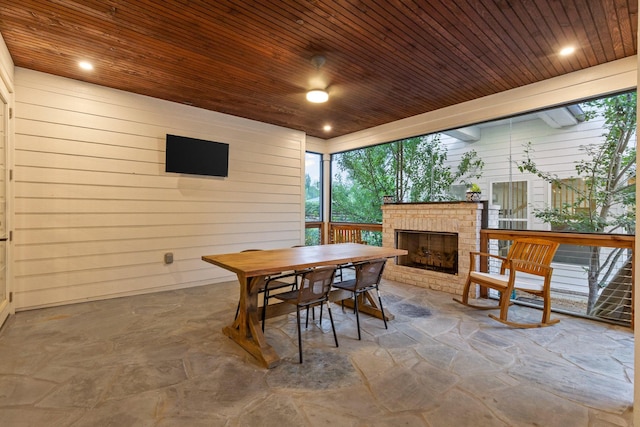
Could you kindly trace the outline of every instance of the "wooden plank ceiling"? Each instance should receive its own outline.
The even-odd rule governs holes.
[[[637,54],[637,0],[272,0],[167,0],[0,0],[0,31],[17,66],[305,131],[309,135],[326,138],[342,135]],[[305,99],[306,90],[326,86],[331,98],[324,104],[309,104]],[[577,48],[575,55],[561,58],[557,52],[567,44]],[[96,69],[85,73],[77,67],[78,60],[90,60]],[[315,55],[325,56],[326,63],[317,70],[310,60]],[[325,124],[333,126],[331,132],[322,131]]]

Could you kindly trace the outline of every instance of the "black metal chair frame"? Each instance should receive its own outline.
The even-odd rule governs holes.
[[[308,325],[308,309],[320,304],[320,325],[322,321],[322,309],[326,301],[336,347],[339,346],[333,318],[329,301],[329,296],[336,273],[336,266],[318,267],[314,269],[305,270],[300,276],[300,282],[297,290],[274,294],[272,297],[296,306],[296,316],[299,356],[300,363],[303,363],[300,309],[307,308],[307,327]],[[263,319],[263,329],[265,323]]]
[[[266,311],[266,307],[268,303],[268,299],[270,298],[269,291],[289,287],[293,290],[297,289],[297,280],[298,272],[293,272],[284,274],[269,276],[266,281],[264,286],[258,291],[263,294],[263,306],[264,306],[262,319],[263,323],[262,328],[264,332],[264,318]],[[287,278],[293,277],[297,278],[292,282],[282,282],[281,279]],[[240,302],[238,302],[234,319],[237,319],[240,307]],[[241,252],[249,252],[260,251],[263,249],[246,249]]]
[[[356,274],[355,279],[339,282],[332,285],[336,288],[352,292],[354,300],[354,310],[356,315],[358,334],[358,339],[361,340],[361,335],[358,302],[360,295],[372,290],[376,291],[385,328],[388,329],[388,327],[379,289],[379,285],[386,261],[386,259],[380,259],[378,260],[366,261],[353,264]],[[344,311],[344,301],[342,307]]]

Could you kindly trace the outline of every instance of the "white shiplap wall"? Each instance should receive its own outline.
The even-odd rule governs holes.
[[[231,273],[200,260],[202,255],[237,251],[247,248],[268,248],[285,247],[301,243],[304,217],[303,190],[305,135],[301,132],[18,68],[15,72],[16,100],[15,142],[14,271],[13,291],[16,309],[22,309],[210,283],[235,279]],[[165,137],[167,133],[230,143],[229,178],[219,178],[164,173]],[[175,263],[168,265],[163,263],[164,252],[174,252]]]

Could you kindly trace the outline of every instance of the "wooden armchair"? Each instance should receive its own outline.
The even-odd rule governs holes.
[[[470,252],[471,264],[470,271],[464,287],[462,299],[453,298],[457,302],[477,309],[500,309],[500,317],[490,314],[490,317],[510,326],[523,328],[542,327],[558,323],[559,319],[551,320],[550,282],[553,269],[550,265],[559,245],[558,243],[538,238],[523,238],[514,241],[506,257],[477,252]],[[543,308],[542,319],[540,323],[517,323],[508,320],[508,310],[511,303],[510,299],[514,290],[523,291],[543,298]],[[472,283],[500,291],[500,300],[498,305],[484,306],[469,303],[469,291]],[[482,256],[501,260],[500,273],[491,273],[474,271],[477,256]]]

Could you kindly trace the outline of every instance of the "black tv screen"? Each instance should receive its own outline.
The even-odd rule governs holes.
[[[229,144],[192,138],[167,134],[166,139],[166,152],[165,171],[170,172],[201,175],[227,177],[228,175],[228,162]]]

